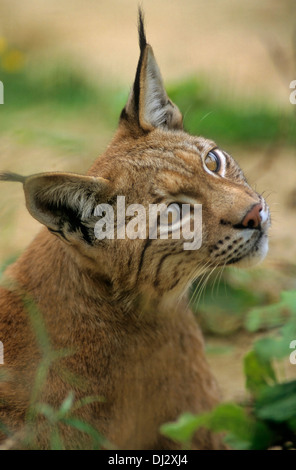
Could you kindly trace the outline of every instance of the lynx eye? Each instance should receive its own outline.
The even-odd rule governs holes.
[[[177,203],[171,203],[171,204],[166,207],[166,208],[160,215],[159,227],[160,231],[160,237],[161,239],[163,234],[167,234],[168,232],[172,232],[176,230],[179,230],[181,221],[181,209],[179,204]]]
[[[205,165],[206,165],[207,169],[215,173],[216,173],[220,170],[221,164],[220,156],[219,156],[215,150],[211,150],[207,155],[204,161]]]
[[[167,209],[168,223],[170,225],[174,225],[175,223],[180,221],[181,211],[180,212],[180,207],[177,203],[173,203],[169,205]]]

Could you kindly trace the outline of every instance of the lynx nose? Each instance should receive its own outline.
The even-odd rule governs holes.
[[[258,203],[247,213],[242,222],[242,226],[246,228],[256,228],[260,226],[261,221],[261,217],[260,213],[262,210],[262,204]]]

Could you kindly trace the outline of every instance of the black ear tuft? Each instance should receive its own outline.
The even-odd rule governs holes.
[[[139,13],[138,20],[138,26],[139,42],[139,46],[141,51],[143,51],[145,48],[147,44],[145,32],[144,23],[144,14],[141,8],[139,6],[139,8],[138,15]]]
[[[139,42],[140,50],[140,57],[138,63],[134,85],[133,89],[134,91],[134,106],[136,113],[137,115],[139,111],[139,106],[140,84],[140,76],[143,60],[144,54],[147,44],[144,26],[144,14],[141,8],[139,6],[138,27]]]

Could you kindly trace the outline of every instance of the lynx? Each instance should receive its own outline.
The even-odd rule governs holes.
[[[264,199],[248,185],[242,171],[232,157],[212,140],[190,135],[183,130],[182,116],[178,108],[168,97],[151,47],[146,40],[142,13],[139,17],[139,34],[140,54],[134,83],[114,137],[104,154],[96,160],[86,175],[58,172],[43,173],[25,177],[7,172],[0,173],[2,181],[17,181],[23,184],[27,209],[34,218],[45,226],[18,260],[5,271],[6,284],[0,290],[0,338],[4,347],[4,377],[0,383],[0,420],[11,433],[14,448],[23,448],[28,425],[28,413],[32,408],[32,390],[36,391],[36,374],[43,359],[45,343],[49,342],[52,351],[69,351],[49,361],[47,372],[39,384],[37,401],[58,409],[72,390],[76,401],[87,396],[103,397],[76,409],[74,415],[94,428],[116,449],[179,449],[178,444],[163,436],[159,430],[163,423],[174,421],[184,412],[200,413],[212,409],[220,400],[219,390],[206,361],[202,334],[186,300],[187,289],[197,277],[215,267],[231,266],[252,266],[265,258],[268,248],[269,209]],[[202,204],[202,244],[198,250],[184,250],[182,239],[145,238],[97,239],[94,232],[96,221],[95,208],[102,203],[112,205],[115,213],[118,195],[124,196],[127,204],[141,204],[148,209],[148,204]],[[196,432],[192,442],[192,449],[222,449],[224,445],[222,438],[204,429]],[[50,426],[40,413],[36,412],[33,427],[36,448],[45,449],[50,446]],[[64,424],[59,429],[66,448],[87,448],[80,431]],[[47,336],[38,335],[30,311],[32,304],[43,322]],[[3,431],[2,442],[7,438]]]

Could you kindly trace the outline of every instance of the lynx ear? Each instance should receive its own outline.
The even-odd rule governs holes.
[[[33,217],[48,228],[52,232],[59,236],[66,241],[70,242],[79,239],[91,245],[94,240],[94,230],[92,226],[92,220],[95,208],[106,196],[109,191],[109,182],[102,178],[89,176],[85,176],[69,173],[43,173],[25,177],[11,173],[1,173],[0,180],[9,181],[17,181],[23,183],[26,200],[27,209]]]
[[[126,106],[121,114],[121,118],[131,122],[135,121],[144,131],[150,131],[157,127],[161,127],[167,129],[183,129],[182,116],[179,110],[168,97],[164,87],[160,71],[154,56],[151,46],[147,44],[145,34],[142,13],[140,9],[139,14],[139,33],[140,55],[134,84]]]

